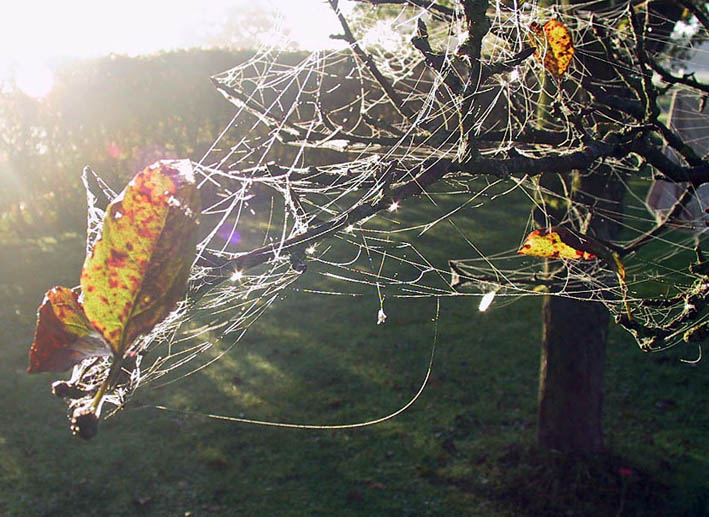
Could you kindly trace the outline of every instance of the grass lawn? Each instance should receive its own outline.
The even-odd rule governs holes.
[[[525,299],[485,313],[477,312],[477,297],[441,300],[438,341],[431,378],[419,400],[398,418],[370,427],[346,431],[281,429],[225,422],[199,415],[210,413],[294,423],[337,424],[365,421],[394,412],[411,398],[424,379],[434,339],[435,299],[387,299],[387,323],[375,325],[379,302],[374,292],[359,298],[328,297],[294,290],[319,285],[315,266],[286,295],[259,319],[232,351],[213,366],[163,388],[151,385],[138,392],[127,409],[100,424],[99,436],[86,443],[70,435],[62,402],[48,392],[55,374],[28,376],[24,373],[38,305],[44,292],[53,285],[76,285],[83,257],[83,236],[68,234],[60,237],[6,242],[0,249],[0,392],[0,515],[709,515],[709,426],[707,361],[693,368],[679,361],[688,349],[653,356],[641,353],[630,336],[615,328],[609,340],[605,431],[609,454],[585,460],[539,451],[534,447],[540,298]],[[484,227],[495,216],[482,214],[476,223]],[[177,411],[160,411],[153,406],[161,404]]]

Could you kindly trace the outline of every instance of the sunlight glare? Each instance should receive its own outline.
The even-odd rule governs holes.
[[[17,71],[15,79],[16,87],[27,96],[37,99],[42,99],[50,93],[54,85],[54,77],[52,72],[47,66],[37,63],[24,63]]]
[[[333,11],[326,3],[318,0],[298,0],[286,2],[279,0],[271,0],[271,6],[278,12],[281,17],[282,28],[286,29],[288,33],[281,33],[281,37],[286,37],[302,49],[317,50],[339,48],[345,45],[342,41],[330,39],[330,35],[342,32],[341,28]],[[348,0],[340,0],[339,8],[344,15],[350,14],[356,3]]]
[[[403,45],[408,43],[394,25],[391,20],[380,20],[364,35],[362,43],[366,47],[370,47],[377,46],[387,52],[393,53],[399,51]]]
[[[90,58],[114,54],[132,56],[184,48],[225,44],[223,30],[233,21],[238,27],[247,12],[275,13],[278,19],[275,26],[264,30],[262,26],[253,36],[253,44],[273,43],[282,48],[299,48],[305,50],[319,50],[341,48],[344,42],[329,39],[330,34],[342,32],[333,10],[321,0],[212,0],[205,4],[196,1],[176,2],[169,0],[125,0],[119,4],[89,0],[76,0],[70,3],[43,0],[39,2],[8,2],[0,19],[0,80],[25,63],[54,63],[56,59],[77,58]],[[23,91],[35,97],[48,93],[50,81],[46,70],[42,72],[35,71],[33,79],[23,78]],[[350,0],[340,0],[340,9],[347,15],[355,4]],[[239,7],[251,6],[251,11]]]

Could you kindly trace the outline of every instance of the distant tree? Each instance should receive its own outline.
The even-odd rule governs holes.
[[[208,149],[231,116],[224,100],[214,92],[208,77],[237,62],[246,60],[254,53],[219,50],[189,50],[135,58],[112,56],[94,60],[70,62],[57,68],[54,90],[43,100],[32,99],[10,85],[0,93],[0,172],[4,185],[0,193],[0,222],[6,231],[45,233],[54,229],[76,229],[85,223],[84,192],[78,179],[85,164],[94,167],[115,189],[136,171],[158,159],[180,156],[198,160]]]
[[[365,169],[380,192],[371,199],[371,184],[362,183],[366,196],[332,217],[281,243],[240,256],[228,263],[241,270],[330,235],[407,200],[425,194],[439,181],[473,182],[482,177],[530,182],[537,191],[534,219],[542,232],[558,229],[561,239],[579,252],[589,252],[601,258],[606,268],[550,260],[545,269],[516,282],[542,286],[549,292],[544,301],[539,401],[538,440],[543,447],[573,452],[594,452],[603,449],[602,420],[603,379],[609,312],[634,335],[644,350],[658,350],[675,343],[687,330],[686,341],[703,333],[702,315],[706,296],[703,255],[685,254],[680,269],[685,282],[665,301],[644,299],[641,288],[628,295],[623,262],[637,257],[641,249],[670,228],[698,185],[708,180],[709,163],[690,148],[661,118],[661,99],[674,87],[707,92],[691,75],[672,73],[669,37],[677,22],[694,14],[704,30],[708,29],[702,9],[687,1],[681,6],[667,2],[539,5],[528,3],[463,0],[449,3],[413,0],[362,0],[359,4],[386,8],[386,18],[363,7],[354,13],[358,24],[351,26],[339,10],[337,0],[328,1],[343,23],[340,38],[347,43],[365,96],[326,109],[328,85],[322,82],[309,111],[252,102],[251,87],[230,76],[217,81],[221,90],[270,122],[273,133],[293,145],[324,146],[337,139],[350,154],[357,150],[370,160]],[[623,216],[638,193],[638,178],[657,177],[684,184],[684,192],[654,228],[635,228]],[[509,287],[500,275],[477,275],[462,262],[452,263],[454,277],[472,285]],[[338,181],[331,176],[366,167],[361,158],[350,161],[343,152],[335,167],[306,178],[313,183]],[[382,40],[399,30],[413,35],[410,48],[387,48]],[[662,151],[666,146],[677,151],[682,159],[673,163]],[[379,41],[365,30],[383,21],[390,29],[379,27]],[[648,308],[663,306],[662,322],[647,314]],[[570,58],[565,33],[569,32],[576,53]],[[338,80],[343,87],[355,74],[349,72]]]

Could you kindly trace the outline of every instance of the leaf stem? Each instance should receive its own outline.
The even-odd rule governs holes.
[[[115,356],[108,375],[99,388],[91,404],[90,408],[92,412],[98,415],[102,402],[104,396],[106,392],[114,383],[121,369],[123,360]]]

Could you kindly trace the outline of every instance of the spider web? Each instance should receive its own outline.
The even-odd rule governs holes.
[[[568,201],[566,193],[545,187],[536,177],[453,174],[423,187],[417,198],[391,201],[386,210],[373,212],[367,208],[384,201],[397,186],[415,182],[443,160],[462,159],[467,151],[461,132],[461,113],[474,113],[474,131],[481,156],[544,156],[554,149],[572,149],[580,137],[574,114],[586,108],[585,88],[592,74],[575,60],[559,94],[538,60],[531,56],[486,79],[466,73],[467,62],[456,52],[465,38],[463,13],[458,10],[439,12],[408,6],[385,18],[374,7],[360,4],[343,23],[344,50],[297,56],[266,47],[251,59],[212,78],[215,86],[235,107],[234,117],[205,156],[194,166],[206,204],[200,225],[205,229],[191,277],[189,295],[169,317],[131,347],[124,377],[106,399],[119,408],[141,384],[174,382],[203,369],[230,352],[259,317],[299,282],[301,290],[332,297],[331,303],[340,303],[341,296],[376,297],[380,309],[372,315],[372,324],[386,324],[387,304],[398,298],[479,297],[499,308],[523,296],[553,295],[603,302],[616,317],[630,312],[639,343],[647,349],[662,349],[679,343],[687,330],[708,320],[706,314],[684,321],[696,294],[706,288],[706,275],[688,269],[704,227],[704,198],[685,186],[700,218],[647,208],[646,195],[652,184],[652,171],[638,158],[607,159],[594,165],[588,172],[604,166],[626,193],[621,204],[613,205],[587,192],[563,222],[581,230],[587,213],[613,221],[620,230],[612,244],[622,248],[642,239],[650,244],[623,257],[627,285],[621,285],[612,264],[602,261],[545,261],[517,254],[525,236],[541,223],[551,225],[549,203]],[[634,39],[622,27],[628,11],[622,6],[591,16],[595,1],[568,8],[497,2],[487,12],[492,25],[483,45],[483,63],[489,65],[517,60],[530,41],[529,25],[557,17],[575,33],[576,53],[637,74],[632,62],[611,63],[594,42],[599,30],[611,35],[617,50],[631,55]],[[99,230],[103,204],[115,195],[93,171],[84,171],[89,201],[89,249]],[[551,129],[563,137],[554,145],[520,144],[520,137],[538,128],[540,95],[544,89],[553,100],[546,108]],[[77,366],[73,380],[88,392],[105,376],[108,359]],[[433,67],[410,41],[422,32],[419,23],[425,21],[427,40],[437,57]],[[689,117],[698,131],[708,121],[700,109],[674,112],[674,117]],[[640,328],[668,328],[661,343],[648,342]],[[628,124],[627,116],[604,111],[599,117],[614,125]],[[672,224],[647,234],[671,214]],[[674,89],[697,95],[683,86]],[[679,57],[674,66],[688,65]]]

